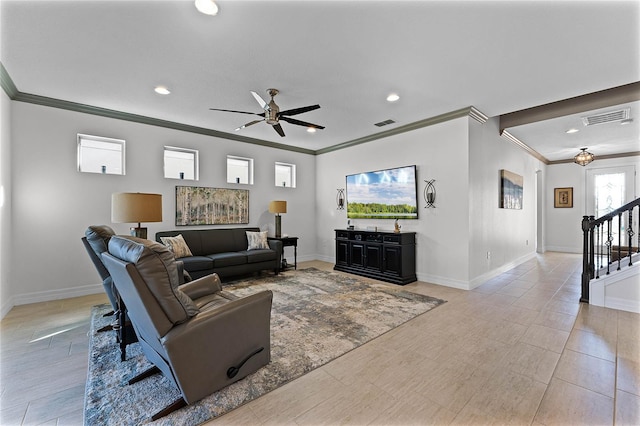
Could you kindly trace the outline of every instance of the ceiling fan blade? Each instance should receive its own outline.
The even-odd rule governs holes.
[[[266,111],[269,110],[269,106],[268,105],[256,92],[252,91],[251,92],[251,93],[259,104],[260,104],[261,108]]]
[[[228,112],[239,113],[248,114],[253,115],[264,116],[264,113],[257,113],[241,111],[224,109],[208,108],[211,110]]]
[[[281,137],[285,137],[285,134],[280,124],[278,123],[272,126]]]
[[[235,129],[235,131],[238,131],[247,127],[263,121],[264,121],[264,119],[262,120],[255,120],[245,124]]]
[[[314,128],[319,129],[323,129],[326,127],[303,121],[284,116],[280,116],[279,119],[288,122],[288,123],[302,126]]]
[[[314,105],[303,107],[288,110],[280,112],[280,115],[289,115],[287,116],[295,115],[299,114],[318,109],[320,108],[320,105],[316,104],[317,105]]]

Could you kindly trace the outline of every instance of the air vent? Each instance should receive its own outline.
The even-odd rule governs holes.
[[[391,119],[389,119],[387,120],[376,123],[375,122],[375,126],[382,127],[391,124],[395,123],[395,121]]]
[[[630,112],[630,108],[625,108],[627,109],[623,109],[595,115],[584,117],[582,119],[585,126],[589,126],[608,123],[611,122],[615,122],[624,120],[629,119]]]

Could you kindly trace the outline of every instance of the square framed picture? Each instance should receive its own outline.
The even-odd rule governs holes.
[[[566,188],[554,188],[554,208],[573,208],[573,187],[568,187]]]

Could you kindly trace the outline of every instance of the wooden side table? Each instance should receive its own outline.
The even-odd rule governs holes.
[[[297,245],[298,237],[292,237],[289,236],[285,237],[268,237],[269,240],[277,240],[282,242],[282,261],[281,270],[286,270],[286,260],[284,257],[284,250],[286,246],[294,247],[294,269],[297,269]]]

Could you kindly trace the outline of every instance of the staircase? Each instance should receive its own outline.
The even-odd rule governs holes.
[[[592,216],[584,216],[582,221],[583,239],[583,261],[581,302],[633,312],[640,313],[640,233],[637,228],[640,221],[640,198],[631,202],[597,219]],[[614,221],[617,217],[617,241],[614,241]],[[623,234],[626,234],[625,242],[623,244]],[[634,232],[634,217],[636,228]]]

